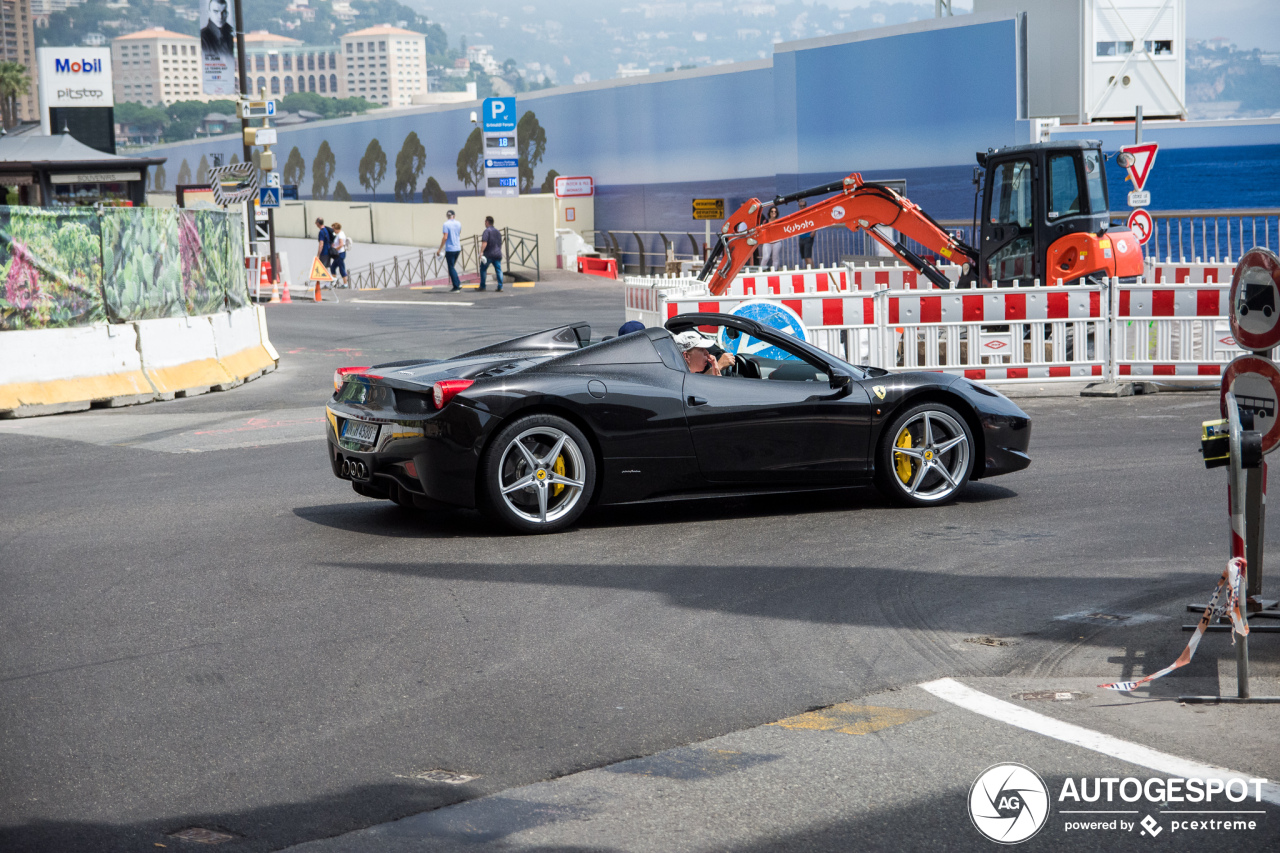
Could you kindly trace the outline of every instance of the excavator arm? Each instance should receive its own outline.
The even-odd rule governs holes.
[[[720,238],[699,275],[714,295],[722,294],[759,246],[831,226],[844,226],[854,231],[863,230],[897,257],[942,289],[954,286],[940,271],[908,249],[901,240],[893,241],[881,228],[892,228],[968,271],[977,265],[977,251],[948,233],[919,207],[886,185],[863,181],[861,174],[855,173],[841,181],[775,198],[769,206],[756,199],[749,199],[725,221]],[[772,220],[765,219],[769,209],[801,198],[836,193],[810,206]]]

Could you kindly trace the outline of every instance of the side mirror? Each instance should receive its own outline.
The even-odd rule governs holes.
[[[849,374],[838,372],[832,372],[830,375],[830,385],[833,390],[847,391],[850,387],[853,381],[853,377]]]

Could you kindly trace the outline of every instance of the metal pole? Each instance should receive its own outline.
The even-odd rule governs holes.
[[[241,0],[234,0],[234,7],[239,84],[239,92],[243,96],[253,91],[248,85],[248,68],[244,32],[244,24]],[[252,200],[245,200],[245,220],[250,223],[248,248],[251,254],[257,254],[256,222]],[[241,116],[242,137],[242,153],[244,162],[252,163],[252,147],[243,142],[244,131],[249,125],[248,119]],[[273,273],[275,264],[273,259]],[[274,247],[272,253],[274,257]]]
[[[1141,104],[1135,107],[1135,145],[1142,143],[1143,108]]]
[[[1227,392],[1225,396],[1229,430],[1229,442],[1231,537],[1230,556],[1247,558],[1246,491],[1246,479],[1241,457],[1242,426],[1236,399],[1232,392]],[[1237,651],[1237,669],[1238,699],[1249,699],[1249,675],[1248,636],[1235,635],[1234,639]],[[1240,608],[1247,626],[1247,602]],[[1243,589],[1236,592],[1248,594]]]

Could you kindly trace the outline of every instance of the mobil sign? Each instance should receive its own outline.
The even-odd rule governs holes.
[[[42,116],[47,115],[48,108],[83,107],[109,107],[114,105],[110,48],[62,47],[44,47],[37,50],[39,96]]]

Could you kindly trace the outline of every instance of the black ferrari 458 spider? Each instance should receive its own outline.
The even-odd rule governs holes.
[[[412,360],[335,372],[335,393],[327,408],[329,458],[333,472],[362,495],[424,508],[441,506],[480,507],[521,532],[551,532],[568,527],[591,505],[836,488],[871,482],[905,505],[946,503],[972,480],[1016,471],[1029,465],[1030,418],[995,390],[942,373],[897,373],[852,365],[785,333],[730,314],[685,314],[656,327],[593,343],[586,323],[570,324],[506,341],[444,360]]]

